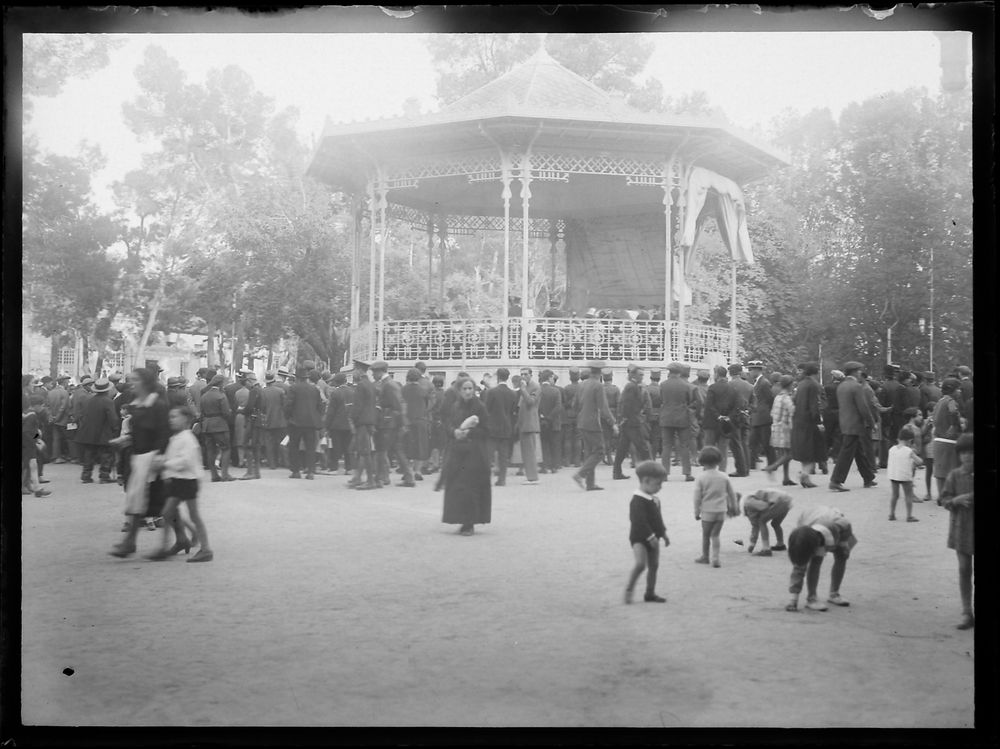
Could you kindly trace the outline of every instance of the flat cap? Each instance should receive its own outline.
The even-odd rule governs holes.
[[[80,385],[85,385],[94,383],[94,378],[88,375],[84,375],[80,380]]]
[[[670,362],[666,368],[669,373],[682,373],[684,369],[682,364],[678,362]]]
[[[265,373],[265,382],[272,382],[276,379],[277,375],[276,371],[270,370]]]
[[[120,382],[122,378],[122,374],[118,372],[113,372],[108,375],[109,381],[113,383]]]
[[[921,374],[923,378],[928,381],[932,381],[936,378],[934,372],[930,371],[926,371]]]
[[[843,366],[843,370],[845,373],[855,371],[863,370],[864,366],[860,362],[854,361],[848,361]]]
[[[388,371],[388,363],[383,360],[378,360],[371,363],[370,368],[376,371]]]
[[[606,367],[605,362],[599,360],[592,360],[585,365],[592,370],[601,370]]]
[[[46,375],[41,378],[41,383],[46,384],[53,381],[53,377]]]
[[[209,387],[214,387],[221,386],[225,381],[225,377],[220,374],[216,374],[211,380],[208,384]]]

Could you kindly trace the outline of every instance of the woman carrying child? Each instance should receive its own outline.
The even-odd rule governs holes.
[[[206,527],[200,513],[197,500],[202,462],[200,446],[190,429],[193,412],[187,405],[174,407],[170,410],[169,419],[172,432],[165,453],[155,457],[153,462],[154,470],[159,470],[165,484],[166,504],[163,513],[165,521],[163,531],[163,542],[160,550],[148,556],[150,560],[158,561],[166,559],[182,550],[187,554],[190,550],[191,541],[179,539],[168,549],[169,532],[166,525],[177,527],[181,524],[178,515],[179,503],[187,502],[188,511],[200,542],[200,549],[188,562],[209,562],[215,557],[209,545]]]

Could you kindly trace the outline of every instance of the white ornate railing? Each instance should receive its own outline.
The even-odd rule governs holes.
[[[521,318],[508,318],[387,321],[375,324],[374,332],[366,325],[352,332],[351,357],[365,360],[380,358],[393,363],[418,361],[449,363],[521,360],[556,362],[601,359],[611,364],[633,362],[663,363],[669,361],[703,362],[710,358],[729,357],[732,343],[730,329],[685,323],[682,342],[680,325],[675,321],[671,321],[669,343],[665,322],[652,320],[554,318],[530,317],[523,331]]]

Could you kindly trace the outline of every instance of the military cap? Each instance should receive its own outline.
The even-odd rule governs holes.
[[[586,366],[592,370],[601,370],[605,368],[605,362],[598,360],[593,360],[588,362]]]
[[[930,371],[926,371],[922,373],[923,379],[930,382],[934,381],[935,377],[934,372]]]
[[[755,359],[748,362],[744,365],[748,369],[763,369],[764,365],[763,361]]]
[[[968,366],[962,365],[955,368],[959,375],[964,376],[970,376],[973,374],[971,369]]]
[[[57,378],[57,382],[62,382],[67,381],[71,379],[69,375],[64,373],[60,374],[59,374]]]
[[[47,384],[53,381],[53,377],[46,375],[41,378],[41,383],[43,384]]]
[[[652,379],[659,379],[661,375],[661,369],[650,369],[649,373],[651,378]]]
[[[366,372],[370,367],[369,363],[361,360],[354,359],[353,361],[354,369],[360,369]]]
[[[274,382],[277,376],[277,374],[274,370],[270,370],[265,373],[265,382]]]

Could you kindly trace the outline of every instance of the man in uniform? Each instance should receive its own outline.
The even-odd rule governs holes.
[[[236,398],[236,393],[244,387],[243,378],[248,370],[241,369],[235,370],[231,381],[224,386],[222,390],[227,399],[230,411],[229,422],[229,426],[231,461],[232,467],[240,467],[239,446],[236,439],[236,417],[239,405]]]
[[[603,454],[603,424],[611,424],[612,432],[616,433],[618,429],[615,419],[608,405],[605,391],[600,378],[603,366],[601,362],[593,361],[588,366],[589,373],[586,379],[581,378],[580,388],[577,394],[578,412],[577,425],[582,437],[585,458],[580,468],[572,477],[577,484],[588,491],[603,490],[595,482],[595,469]]]
[[[315,384],[310,381],[304,370],[300,369],[297,375],[295,384],[289,389],[285,406],[289,441],[288,450],[291,467],[290,479],[302,479],[300,470],[304,461],[307,480],[314,480],[318,431],[323,427],[323,406],[320,393]]]
[[[615,418],[615,424],[619,416],[620,389],[613,382],[613,372],[611,368],[605,366],[600,373],[609,409]],[[613,462],[613,457],[616,452],[617,444],[616,436],[620,434],[610,429],[611,425],[604,424],[603,432],[604,442],[604,463],[610,466]]]
[[[222,389],[225,379],[223,375],[215,375],[202,393],[201,399],[202,413],[202,431],[205,436],[208,449],[208,460],[213,482],[223,482],[236,480],[228,473],[231,462],[230,439],[230,413],[228,400]],[[216,457],[219,457],[220,467],[216,466]]]
[[[761,455],[765,457],[767,465],[771,465],[775,458],[774,452],[770,445],[771,409],[774,399],[771,388],[771,383],[763,374],[763,362],[759,360],[751,360],[747,365],[752,383],[750,451],[749,467],[754,470]]]
[[[710,373],[708,369],[698,369],[695,380],[692,384],[695,407],[692,423],[692,456],[698,455],[704,446],[704,431],[702,424],[704,417],[704,410],[708,392]]]
[[[648,443],[644,433],[646,428],[646,417],[643,411],[643,394],[642,381],[644,374],[643,369],[632,364],[628,370],[628,381],[620,396],[618,420],[619,424],[619,437],[613,463],[613,480],[624,480],[630,478],[623,473],[622,466],[625,457],[629,454],[630,448],[634,448],[637,459],[641,462],[649,459]]]
[[[738,441],[745,461],[749,454],[750,408],[754,390],[753,385],[742,377],[743,368],[742,364],[732,364],[729,368],[730,382],[738,396],[738,403],[736,412],[733,418],[733,424],[738,427]],[[734,476],[743,477],[749,475],[750,468],[755,466],[744,462],[745,467],[742,473],[738,467]]]
[[[376,457],[376,472],[379,480],[386,486],[391,486],[390,459],[395,458],[403,472],[403,481],[398,485],[408,487],[415,487],[415,482],[409,461],[406,456],[400,435],[407,427],[405,405],[402,399],[400,385],[388,376],[388,364],[384,361],[375,361],[371,366],[378,404],[381,409],[380,419],[375,437]]]
[[[564,467],[579,467],[581,456],[581,446],[576,424],[577,420],[577,395],[580,385],[580,369],[572,366],[569,370],[569,377],[570,381],[562,390],[563,420],[562,436],[563,442],[562,458]]]
[[[658,460],[661,453],[661,431],[659,417],[661,402],[660,390],[661,380],[661,373],[659,369],[650,369],[650,383],[644,387],[648,400],[648,408],[646,412],[647,426],[649,437],[650,459]]]
[[[245,474],[239,478],[243,480],[260,479],[261,450],[263,441],[262,410],[264,405],[262,391],[256,376],[253,372],[249,372],[243,380],[248,390],[247,401],[243,407],[246,468]]]
[[[351,426],[357,457],[354,469],[354,474],[348,485],[359,490],[378,489],[381,485],[377,478],[373,456],[374,450],[374,436],[377,414],[377,395],[374,384],[368,376],[369,364],[355,359],[353,376],[355,381],[354,398],[350,413]],[[362,476],[367,472],[367,481],[362,484]]]
[[[923,382],[919,385],[920,399],[920,408],[924,417],[926,419],[931,411],[931,404],[936,402],[942,397],[941,389],[937,386],[934,372],[930,371],[925,371],[922,375]]]
[[[353,400],[353,392],[348,388],[346,375],[342,372],[338,372],[332,378],[332,385],[326,415],[326,430],[331,443],[330,458],[330,470],[335,473],[342,457],[344,466],[345,475],[351,471],[350,448],[351,439],[350,410]]]
[[[65,463],[68,456],[68,449],[67,426],[69,419],[69,395],[65,387],[70,378],[67,374],[60,374],[47,394],[46,400],[52,425],[52,443],[50,447],[53,463]]]
[[[681,466],[686,481],[694,481],[691,466],[691,428],[695,418],[696,409],[695,396],[696,389],[683,378],[684,366],[676,361],[667,366],[668,378],[660,384],[660,413],[659,427],[661,431],[662,463],[669,477],[672,453],[676,442],[676,450],[680,454]]]

